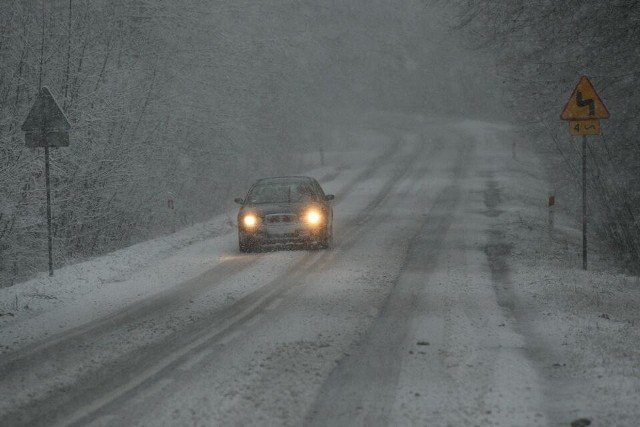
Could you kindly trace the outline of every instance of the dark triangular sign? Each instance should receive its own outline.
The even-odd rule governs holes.
[[[47,87],[43,87],[40,92],[25,121],[22,126],[22,131],[27,132],[36,132],[40,133],[53,132],[68,132],[71,126],[68,120],[51,93]]]

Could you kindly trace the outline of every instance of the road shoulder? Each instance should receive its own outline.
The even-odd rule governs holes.
[[[629,396],[639,395],[640,385],[640,279],[614,271],[605,271],[606,249],[591,236],[590,256],[593,261],[591,271],[582,271],[580,225],[578,219],[570,217],[568,206],[554,211],[554,229],[549,228],[548,193],[540,160],[529,146],[519,141],[517,158],[504,159],[508,167],[494,177],[495,186],[501,191],[500,245],[493,248],[494,254],[499,252],[510,268],[510,290],[513,294],[514,307],[520,332],[527,338],[528,352],[543,382],[546,411],[550,425],[567,425],[580,418],[590,419],[594,425],[635,425],[640,414],[640,401]]]

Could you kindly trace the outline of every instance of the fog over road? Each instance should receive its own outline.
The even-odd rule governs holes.
[[[504,166],[500,158],[511,154],[511,134],[507,127],[483,123],[427,120],[400,120],[392,126],[382,125],[365,130],[379,141],[369,150],[361,145],[342,157],[350,161],[334,174],[318,177],[326,192],[335,194],[335,241],[332,250],[284,251],[239,254],[232,228],[213,240],[222,253],[203,274],[97,318],[34,341],[4,355],[0,363],[1,388],[0,425],[514,425],[546,425],[548,413],[540,377],[531,358],[532,339],[510,289],[508,248],[499,231],[501,194],[493,178]]]

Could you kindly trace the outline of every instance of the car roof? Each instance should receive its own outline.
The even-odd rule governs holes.
[[[310,183],[314,181],[314,179],[310,177],[306,176],[284,176],[280,177],[273,177],[263,178],[256,181],[254,185],[276,184],[293,183]]]

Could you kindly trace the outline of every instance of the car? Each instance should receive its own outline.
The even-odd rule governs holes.
[[[238,214],[238,239],[240,252],[249,252],[262,249],[264,245],[302,245],[309,247],[330,248],[333,236],[333,210],[331,201],[335,198],[332,194],[326,195],[316,179],[306,176],[285,176],[259,179],[250,188],[245,198],[235,198],[235,202],[241,205]]]

